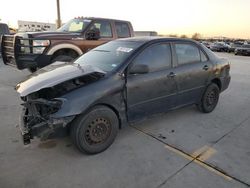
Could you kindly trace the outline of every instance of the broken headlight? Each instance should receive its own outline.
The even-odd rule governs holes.
[[[60,109],[63,102],[61,100],[57,99],[48,100],[40,98],[39,99],[29,100],[23,104],[29,111],[33,116],[40,116],[44,118],[46,118],[51,114],[55,113]]]

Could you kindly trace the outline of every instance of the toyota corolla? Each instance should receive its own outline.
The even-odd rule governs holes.
[[[147,37],[145,38],[129,38],[112,41],[96,48],[83,55],[72,63],[57,62],[41,69],[33,74],[26,80],[18,84],[15,88],[21,97],[23,109],[20,121],[20,127],[25,145],[29,144],[31,139],[37,137],[43,140],[60,136],[70,135],[74,144],[82,152],[94,154],[106,150],[113,142],[119,129],[129,123],[149,116],[156,113],[160,113],[188,105],[196,105],[201,112],[208,113],[214,110],[218,102],[220,93],[228,88],[230,80],[230,65],[227,60],[219,58],[203,45],[189,39]]]

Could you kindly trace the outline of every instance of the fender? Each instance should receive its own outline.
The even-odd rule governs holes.
[[[68,44],[59,44],[54,46],[50,49],[49,50],[47,53],[47,55],[52,55],[57,51],[61,49],[65,49],[66,48],[71,49],[77,52],[79,56],[83,54],[83,53],[80,48],[75,45],[67,43]]]

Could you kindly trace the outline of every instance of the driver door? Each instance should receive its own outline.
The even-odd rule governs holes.
[[[172,73],[172,64],[171,49],[169,44],[163,43],[155,44],[150,46],[145,49],[133,60],[132,65],[128,70],[127,77],[126,91],[127,93],[127,103],[128,117],[129,121],[135,120],[151,114],[163,112],[168,110],[174,107],[175,103],[175,99],[177,91],[177,87],[175,79]],[[130,74],[129,71],[133,69],[136,64],[140,64],[147,65],[149,69],[148,73],[140,74]]]

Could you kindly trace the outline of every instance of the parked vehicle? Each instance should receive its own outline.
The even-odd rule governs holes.
[[[30,78],[17,85],[16,89],[24,102],[20,126],[25,144],[30,143],[30,139],[36,136],[44,140],[65,134],[70,130],[70,135],[75,145],[81,152],[98,153],[108,148],[114,140],[119,129],[127,123],[158,113],[164,112],[188,105],[196,104],[200,111],[208,113],[214,110],[218,102],[220,93],[228,87],[230,80],[230,65],[227,60],[218,58],[214,53],[197,42],[188,39],[168,38],[136,38],[131,38],[116,40],[100,46],[84,54],[73,63],[56,62],[35,72]]]
[[[206,46],[206,47],[210,49],[211,43],[204,41],[203,41],[200,43]]]
[[[2,39],[2,35],[6,34],[10,34],[9,28],[7,24],[3,23],[0,23],[0,53],[1,51],[1,47]]]
[[[222,42],[216,42],[214,43],[210,46],[210,48],[211,50],[217,52],[229,52],[229,45],[226,44]]]
[[[159,34],[155,31],[134,31],[135,36],[137,37],[144,36],[144,37],[147,36],[156,36]]]
[[[244,45],[240,46],[242,47],[238,47],[236,48],[234,53],[236,54],[234,55],[250,55],[250,44],[246,44]]]
[[[229,48],[229,52],[235,52],[236,47],[237,48],[239,48],[243,45],[239,43],[231,43]]]
[[[133,37],[134,33],[131,23],[127,21],[109,19],[99,18],[75,18],[65,24],[55,32],[35,32],[19,33],[14,36],[6,35],[3,38],[2,48],[3,48],[2,54],[4,63],[8,65],[16,66],[19,69],[23,69],[28,68],[32,72],[56,61],[65,61],[70,62],[89,50],[97,46],[118,38]]]

